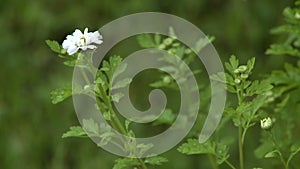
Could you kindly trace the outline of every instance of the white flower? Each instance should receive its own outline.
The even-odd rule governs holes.
[[[268,118],[265,118],[260,121],[261,125],[261,128],[266,130],[271,128],[272,127],[272,123],[273,123],[271,118],[270,117],[266,117]]]
[[[69,55],[72,55],[78,51],[79,49],[84,50],[91,49],[95,49],[98,47],[94,45],[96,44],[99,45],[103,42],[102,40],[102,36],[98,31],[92,32],[88,32],[88,28],[85,28],[84,32],[83,33],[78,29],[76,29],[72,35],[68,35],[64,41],[63,40],[62,46],[65,50],[66,49]]]

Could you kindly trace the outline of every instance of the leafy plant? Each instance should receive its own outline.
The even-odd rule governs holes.
[[[186,141],[177,148],[178,152],[187,155],[207,155],[212,167],[216,169],[227,166],[232,169],[256,168],[268,167],[289,169],[298,167],[295,159],[300,151],[300,136],[295,134],[300,124],[297,120],[300,116],[300,61],[295,65],[288,63],[284,64],[284,70],[277,70],[268,75],[264,75],[262,80],[252,80],[252,75],[255,65],[255,58],[249,59],[244,65],[236,58],[233,54],[225,64],[226,72],[220,72],[211,76],[210,79],[215,83],[225,83],[229,99],[224,112],[224,116],[215,134],[205,143],[199,143],[197,138],[205,115],[199,113],[196,125],[187,137]],[[124,88],[131,83],[133,79],[127,78],[116,81],[112,79],[128,69],[126,63],[122,68],[116,69],[123,59],[118,55],[114,55],[103,61],[101,66],[95,70],[89,70],[94,50],[87,52],[79,51],[71,55],[58,42],[47,40],[47,45],[64,60],[65,66],[73,67],[78,62],[87,85],[83,86],[75,86],[75,92],[68,86],[51,91],[51,99],[53,104],[60,103],[74,94],[95,92],[97,99],[97,107],[103,112],[103,116],[112,128],[125,135],[133,138],[131,143],[125,142],[116,145],[130,154],[132,152],[141,154],[148,151],[152,145],[138,145],[135,141],[136,134],[131,126],[133,122],[120,117],[114,108],[112,102],[118,102],[125,96],[121,92],[113,94],[112,90]],[[191,66],[195,60],[195,53],[214,40],[213,36],[206,39],[200,39],[195,45],[196,52],[192,50],[177,40],[175,30],[170,28],[168,37],[156,34],[143,34],[137,37],[139,45],[143,48],[154,48],[166,51],[177,56],[186,64]],[[287,23],[272,30],[273,33],[288,35],[283,43],[273,43],[265,53],[271,55],[288,55],[300,57],[300,6],[300,1],[296,1],[296,8],[286,8],[283,13]],[[106,124],[99,124],[92,119],[84,119],[81,126],[72,126],[69,131],[63,134],[62,138],[75,137],[85,138],[91,136],[99,139],[98,146],[109,144],[115,135]],[[174,58],[170,57],[159,60],[168,64],[163,70],[171,70],[174,74],[161,73],[159,79],[149,85],[153,88],[164,88],[174,92],[178,91],[178,87],[174,78],[184,81],[187,77],[202,73],[200,69],[193,70],[192,74],[184,71],[177,71],[178,62]],[[158,166],[173,160],[157,155],[152,157],[142,158],[120,158],[116,160],[113,169],[139,168],[145,169],[150,166]],[[150,123],[155,126],[171,126],[178,114],[169,106],[158,119]],[[199,92],[203,93],[205,102],[200,106],[205,107],[209,104],[209,89],[206,84],[201,83]],[[245,159],[245,154],[255,156],[259,162],[268,160],[268,165],[258,163],[256,167]],[[90,83],[86,71],[97,71],[95,82]],[[253,152],[245,152],[248,142],[254,142],[257,146]],[[226,131],[226,127],[231,127],[236,135],[223,136],[222,132]],[[256,132],[256,138],[247,137],[251,130]]]

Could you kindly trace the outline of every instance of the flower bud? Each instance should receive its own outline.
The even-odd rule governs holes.
[[[193,51],[191,49],[185,49],[185,54],[189,54]]]
[[[164,50],[166,46],[164,44],[160,44],[158,48],[159,49],[163,50],[163,48]]]
[[[240,73],[239,69],[235,69],[234,72],[236,74]]]
[[[173,43],[172,45],[173,47],[177,47],[181,44],[177,43]]]
[[[297,11],[295,14],[295,18],[298,19],[300,19],[300,15]]]
[[[165,40],[164,38],[163,44],[167,46],[172,44],[173,40],[172,38],[166,38]]]
[[[166,76],[163,78],[163,82],[166,83],[170,83],[171,81],[171,77],[170,76]]]
[[[62,48],[60,53],[62,54],[66,54],[67,52],[67,50]]]
[[[90,85],[85,85],[84,88],[84,90],[88,90],[86,89],[90,88]]]
[[[267,130],[271,128],[272,127],[272,123],[273,123],[271,118],[270,117],[266,117],[268,118],[265,118],[260,121],[261,127],[262,129]]]
[[[242,65],[238,67],[239,72],[245,72],[247,70],[247,66],[243,65]]]
[[[241,80],[240,79],[236,79],[233,81],[237,84],[240,84],[241,82]]]
[[[241,78],[243,79],[247,79],[248,78],[248,74],[241,74]]]

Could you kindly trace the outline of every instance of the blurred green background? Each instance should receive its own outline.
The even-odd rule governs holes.
[[[45,43],[45,39],[53,39],[62,42],[66,35],[78,28],[82,30],[87,27],[91,30],[97,30],[106,23],[122,16],[138,12],[153,11],[169,13],[186,19],[196,25],[205,33],[216,37],[214,44],[223,61],[227,60],[231,54],[235,54],[243,61],[253,56],[257,57],[256,73],[266,73],[273,69],[281,68],[286,58],[270,56],[264,54],[267,47],[279,37],[270,35],[269,30],[283,22],[282,11],[285,7],[292,4],[292,0],[229,0],[225,1],[217,0],[187,0],[183,1],[159,0],[101,0],[80,1],[72,0],[61,1],[57,0],[1,0],[0,9],[0,54],[1,60],[0,75],[1,79],[0,88],[1,92],[0,99],[0,169],[15,169],[19,168],[26,169],[106,169],[111,168],[116,157],[96,147],[94,143],[88,139],[62,139],[61,135],[72,125],[77,125],[78,123],[71,99],[61,104],[52,105],[50,101],[49,92],[54,89],[71,83],[72,69],[65,67],[57,57],[48,48]],[[194,168],[207,158],[191,157],[186,157],[173,150],[164,155],[170,158],[170,162],[162,168]]]

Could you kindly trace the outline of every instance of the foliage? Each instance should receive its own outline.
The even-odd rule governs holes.
[[[249,165],[246,156],[245,147],[252,140],[246,139],[249,132],[257,125],[261,127],[259,131],[261,135],[260,144],[253,153],[259,159],[274,159],[274,163],[267,165],[274,167],[281,165],[286,169],[295,167],[295,159],[300,150],[300,144],[297,140],[300,136],[294,136],[293,130],[297,123],[294,118],[298,115],[290,116],[291,110],[298,106],[299,100],[297,96],[300,91],[299,85],[300,61],[296,67],[286,62],[284,71],[274,71],[262,80],[252,80],[251,76],[254,72],[255,60],[254,56],[242,65],[236,56],[232,55],[225,64],[226,72],[220,72],[209,77],[216,83],[224,83],[232,101],[226,105],[223,119],[214,136],[204,143],[199,143],[194,134],[189,135],[186,142],[177,149],[180,153],[188,155],[207,155],[213,168],[225,165],[233,169],[239,168],[244,169]],[[131,84],[133,80],[128,78],[114,81],[116,77],[126,70],[127,65],[123,64],[121,68],[117,69],[123,59],[117,55],[113,55],[98,68],[95,81],[91,84],[87,79],[88,87],[79,87],[74,93],[88,93],[90,89],[96,93],[98,107],[112,127],[125,135],[133,137],[132,143],[125,143],[120,146],[129,151],[141,154],[151,149],[152,145],[137,145],[134,139],[136,135],[134,129],[130,127],[133,122],[120,118],[112,106],[112,102],[119,102],[125,94],[121,93],[112,94],[112,90],[123,88]],[[176,30],[170,28],[168,37],[156,34],[143,34],[137,37],[139,45],[143,48],[156,48],[177,56],[190,67],[195,60],[195,54],[215,38],[201,39],[195,44],[196,51],[193,51],[176,39]],[[282,44],[273,44],[265,53],[280,55],[287,54],[295,56],[300,56],[298,49],[300,38],[298,30],[300,14],[298,8],[286,8],[284,12],[287,24],[274,29],[273,33],[288,33],[288,40]],[[107,144],[114,135],[105,125],[96,123],[91,119],[84,119],[81,126],[70,126],[70,130],[63,134],[63,138],[72,137],[84,137],[91,136],[100,138],[99,146]],[[173,77],[182,81],[189,77],[203,72],[199,69],[193,70],[192,74],[176,70],[177,62],[173,57],[159,60],[168,64],[162,69],[169,70],[174,74],[161,73],[159,79],[149,85],[153,88],[164,88],[175,92],[179,89]],[[166,157],[154,156],[146,158],[122,158],[115,160],[114,169],[138,168],[145,169],[149,166],[161,165],[169,161]],[[47,45],[60,57],[68,60],[63,63],[68,66],[74,66],[74,62],[80,63],[84,74],[87,68],[84,64],[90,64],[87,58],[92,57],[93,52],[87,53],[80,52],[70,56],[66,55],[66,51],[55,41],[47,40]],[[161,116],[151,124],[155,126],[171,126],[176,117],[172,108],[167,108]],[[51,91],[51,99],[54,104],[61,102],[71,96],[72,91],[68,88],[62,88]],[[231,125],[236,128],[237,136],[232,142],[228,137],[218,137],[224,128]],[[231,154],[234,144],[237,143],[238,153]],[[206,85],[202,85],[199,92],[207,90]],[[238,154],[238,160],[233,160],[234,154]],[[192,133],[196,133],[199,129],[193,129]],[[201,123],[201,116],[197,123]],[[266,167],[262,165],[252,167]]]

